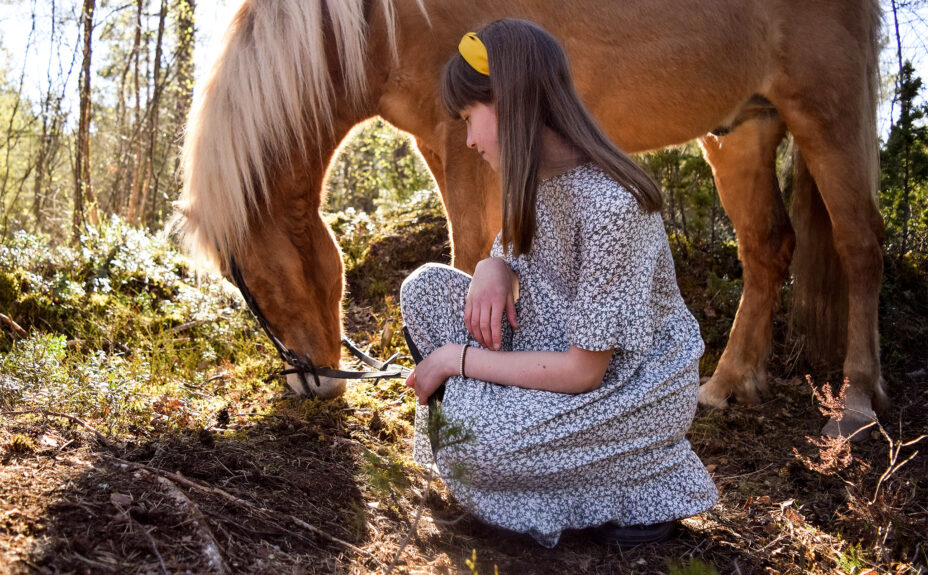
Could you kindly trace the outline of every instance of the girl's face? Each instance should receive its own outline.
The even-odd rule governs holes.
[[[498,172],[500,159],[499,151],[497,115],[494,104],[475,103],[465,108],[461,113],[461,118],[465,121],[467,128],[467,148],[476,149],[493,170]]]

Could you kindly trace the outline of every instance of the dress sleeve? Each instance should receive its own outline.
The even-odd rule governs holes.
[[[490,255],[492,257],[504,257],[504,253],[502,249],[501,240],[501,229],[496,236],[492,245]]]
[[[585,198],[589,204],[579,225],[579,276],[576,294],[571,306],[568,321],[568,339],[572,345],[592,351],[599,351],[616,348],[631,351],[640,351],[651,347],[654,317],[651,301],[655,270],[663,239],[663,226],[659,213],[646,213],[629,192],[619,188],[619,194],[605,194]]]

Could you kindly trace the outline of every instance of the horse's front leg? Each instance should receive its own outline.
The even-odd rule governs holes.
[[[766,388],[766,363],[772,336],[772,317],[779,298],[779,290],[787,275],[794,245],[794,235],[783,203],[775,170],[776,149],[784,134],[783,123],[777,118],[760,118],[745,122],[728,135],[703,137],[700,143],[713,170],[722,205],[732,222],[737,236],[739,258],[743,266],[743,293],[726,348],[712,377],[700,390],[699,401],[703,404],[724,409],[730,397],[746,403],[755,403]]]
[[[439,145],[432,145],[418,138],[417,143],[430,169],[438,182],[449,223],[454,267],[472,274],[478,261],[488,255],[494,239],[500,228],[501,221],[498,177],[476,153],[466,147],[466,134],[463,121],[447,121],[438,132],[442,134]]]

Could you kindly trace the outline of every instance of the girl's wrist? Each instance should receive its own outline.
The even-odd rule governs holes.
[[[466,343],[461,346],[459,364],[459,368],[458,375],[465,379],[466,376],[465,366],[467,355],[468,350],[470,346]]]
[[[449,343],[444,346],[443,362],[445,378],[446,380],[451,377],[459,375],[460,365],[461,345]]]

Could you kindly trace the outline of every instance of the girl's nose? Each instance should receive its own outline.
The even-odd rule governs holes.
[[[468,148],[473,149],[476,147],[476,143],[472,136],[470,127],[468,125],[467,132],[466,144]]]

